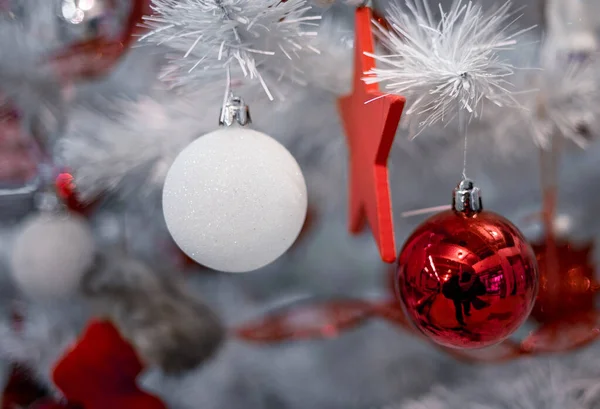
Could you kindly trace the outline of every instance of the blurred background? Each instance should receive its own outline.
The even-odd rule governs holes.
[[[274,97],[271,101],[261,84],[234,67],[232,86],[250,108],[254,128],[284,144],[300,165],[307,186],[308,212],[298,239],[284,255],[265,267],[245,274],[222,273],[199,264],[178,248],[166,225],[162,209],[162,187],[171,163],[192,140],[217,129],[226,81],[222,69],[206,70],[181,87],[171,87],[168,80],[181,80],[176,56],[182,44],[141,41],[163,8],[194,4],[192,0],[0,0],[0,373],[4,388],[3,409],[46,407],[121,408],[164,407],[172,409],[299,408],[510,409],[592,409],[600,406],[599,321],[595,300],[600,222],[595,212],[600,205],[598,123],[600,116],[600,77],[596,57],[600,18],[600,3],[593,0],[513,0],[514,28],[530,28],[500,54],[515,67],[513,95],[528,108],[527,112],[489,105],[469,126],[468,174],[481,190],[485,209],[501,214],[517,226],[533,246],[540,266],[540,293],[551,287],[554,295],[508,340],[484,350],[448,350],[421,336],[408,324],[394,292],[396,265],[383,262],[369,227],[359,234],[348,233],[349,153],[337,99],[352,92],[356,1],[306,2],[306,15],[321,17],[304,47],[316,47],[321,53],[300,53],[293,63],[303,78],[280,78],[278,60],[263,62],[264,76]],[[404,212],[451,204],[453,190],[462,177],[464,140],[454,121],[429,126],[415,140],[402,119],[388,161],[396,250],[431,213],[405,217]],[[111,322],[122,336],[90,336],[100,319]],[[404,0],[373,1],[373,11],[385,19],[393,2],[406,10]],[[453,0],[429,1],[436,18],[453,6]],[[472,0],[486,13],[503,4],[502,0]],[[57,210],[62,216],[40,224],[40,219]],[[216,230],[227,229],[227,220],[215,219]],[[375,53],[391,54],[376,40]],[[548,62],[546,50],[563,57]],[[230,1],[243,12],[247,1]]]

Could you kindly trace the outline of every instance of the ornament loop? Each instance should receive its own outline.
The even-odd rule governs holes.
[[[480,194],[480,189],[474,185],[473,181],[469,179],[463,179],[455,189],[453,196],[453,209],[458,212],[468,215],[479,213],[483,210],[481,197]]]
[[[246,126],[252,122],[248,105],[245,104],[242,98],[238,97],[231,97],[227,102],[221,111],[219,122],[220,126],[231,126],[236,123],[242,126]]]

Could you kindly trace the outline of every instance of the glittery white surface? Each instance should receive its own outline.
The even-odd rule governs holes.
[[[12,276],[19,288],[26,294],[32,297],[47,299],[52,299],[70,296],[77,291],[83,274],[90,268],[94,260],[95,252],[95,245],[91,230],[87,222],[79,216],[47,213],[41,213],[33,216],[25,221],[15,239],[11,255],[11,270]]]
[[[234,127],[220,129],[200,137],[181,152],[170,169],[165,182],[163,193],[163,209],[168,229],[176,242],[185,253],[200,264],[223,272],[243,272],[255,270],[270,263],[282,255],[294,242],[303,226],[307,209],[307,189],[301,170],[293,156],[280,144],[272,138],[262,133],[244,128]]]

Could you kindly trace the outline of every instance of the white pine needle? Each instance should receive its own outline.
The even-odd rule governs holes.
[[[260,82],[268,96],[272,99],[272,95],[263,76],[263,70],[273,71],[280,77],[298,80],[302,77],[293,63],[303,52],[318,53],[310,44],[311,38],[317,35],[315,30],[307,31],[317,26],[315,22],[321,18],[307,14],[311,9],[306,0],[289,0],[285,2],[278,0],[152,0],[153,15],[145,17],[145,24],[150,30],[140,40],[156,44],[164,44],[176,51],[171,55],[172,63],[165,76],[176,86],[197,86],[199,77],[206,81],[206,74],[222,73],[227,66],[234,66],[245,76]]]
[[[427,0],[406,0],[407,11],[394,4],[386,15],[391,27],[389,31],[375,21],[376,35],[390,54],[384,55],[372,55],[379,63],[378,67],[366,73],[365,83],[384,83],[384,89],[391,93],[406,96],[410,105],[406,113],[409,121],[423,127],[451,120],[457,116],[459,109],[467,111],[470,118],[480,117],[484,101],[489,101],[499,106],[513,106],[518,105],[512,94],[512,85],[509,80],[516,68],[500,56],[501,51],[512,49],[516,44],[516,38],[528,30],[515,30],[516,19],[510,12],[510,1],[492,11],[484,11],[479,4],[455,0],[448,12],[439,7],[441,18],[437,23]]]

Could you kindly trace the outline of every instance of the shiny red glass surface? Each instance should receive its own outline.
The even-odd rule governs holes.
[[[534,304],[538,286],[538,271],[534,253],[519,231],[507,219],[490,212],[482,212],[470,217],[450,210],[430,218],[411,235],[400,254],[396,278],[397,290],[407,316],[420,331],[437,343],[452,348],[480,348],[496,344],[510,335],[526,320]]]

